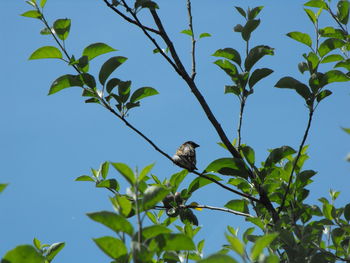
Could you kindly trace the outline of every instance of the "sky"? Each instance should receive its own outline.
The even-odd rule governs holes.
[[[91,238],[112,235],[111,231],[89,219],[85,213],[113,209],[109,201],[110,193],[103,189],[96,189],[92,183],[73,181],[76,177],[89,173],[90,168],[97,168],[104,161],[123,162],[134,168],[156,163],[152,173],[163,179],[180,170],[157,152],[146,142],[103,108],[93,104],[85,104],[78,88],[67,89],[47,97],[50,84],[60,76],[74,71],[59,60],[27,60],[32,52],[41,46],[55,45],[51,37],[38,34],[43,27],[40,21],[19,16],[31,8],[23,1],[1,0],[0,6],[3,11],[0,20],[1,79],[2,101],[0,105],[0,162],[1,166],[0,183],[10,184],[0,196],[0,257],[19,244],[30,244],[35,236],[44,243],[66,242],[66,246],[56,258],[56,262],[72,262],[72,258],[81,262],[109,262],[107,257],[95,246]],[[260,27],[252,35],[251,46],[265,44],[275,48],[275,55],[266,57],[259,62],[258,67],[270,67],[275,72],[257,85],[254,93],[248,100],[242,128],[242,142],[254,148],[258,162],[265,160],[269,149],[287,145],[297,149],[306,126],[308,113],[302,99],[292,91],[273,87],[282,76],[292,76],[303,81],[307,78],[298,72],[297,66],[307,48],[287,37],[286,32],[301,31],[313,35],[313,28],[303,10],[302,1],[227,1],[193,0],[194,34],[209,32],[213,37],[200,39],[197,45],[197,84],[231,141],[236,137],[239,104],[237,98],[230,94],[224,95],[224,85],[230,84],[229,78],[212,63],[217,58],[210,56],[219,48],[231,47],[243,51],[244,47],[240,36],[231,29],[238,23],[243,23],[243,18],[235,11],[234,6],[249,7],[263,5]],[[92,60],[91,72],[96,74],[104,61],[115,55],[129,57],[128,61],[112,75],[125,80],[132,80],[134,89],[144,86],[155,87],[161,94],[143,100],[140,107],[131,111],[128,120],[153,140],[163,150],[171,156],[182,142],[192,140],[200,145],[197,151],[198,169],[204,169],[211,161],[229,155],[217,144],[219,138],[193,95],[183,81],[159,55],[152,53],[153,47],[140,30],[120,19],[102,1],[84,0],[48,0],[45,9],[46,16],[50,23],[59,18],[72,18],[72,28],[66,44],[68,52],[79,57],[85,47],[92,43],[103,42],[119,50]],[[317,170],[308,200],[313,204],[322,196],[328,197],[329,189],[341,191],[336,207],[349,203],[349,163],[344,160],[350,150],[349,137],[340,127],[350,127],[349,112],[349,83],[330,85],[333,95],[323,101],[317,109],[307,142],[310,158],[303,168]],[[242,217],[213,211],[196,212],[202,230],[198,233],[198,240],[206,238],[205,255],[218,251],[225,242],[224,231],[228,224],[243,231],[247,225]],[[179,32],[187,28],[186,1],[161,1],[159,13],[187,69],[190,70],[190,37]],[[226,202],[239,197],[223,191],[214,184],[193,194],[191,200],[203,204],[223,207]],[[109,177],[121,178],[117,172],[110,169]],[[185,187],[195,176],[190,174],[181,187]],[[142,12],[141,17],[147,25],[152,22]],[[128,185],[122,183],[122,190]],[[322,23],[330,22],[325,18]]]

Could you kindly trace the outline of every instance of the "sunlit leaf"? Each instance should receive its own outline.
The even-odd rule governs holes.
[[[232,48],[225,48],[223,49],[218,49],[212,56],[218,57],[222,57],[233,61],[237,63],[239,65],[241,65],[241,59],[240,55],[238,51]]]
[[[71,25],[71,20],[66,18],[67,19],[58,19],[54,22],[53,27],[54,30],[57,36],[62,40],[66,40],[69,34]]]
[[[144,210],[147,210],[153,208],[156,204],[160,202],[166,197],[169,192],[169,189],[167,189],[161,186],[157,186],[153,185],[154,186],[150,186],[144,191],[143,206]]]
[[[3,263],[43,263],[45,258],[32,246],[30,245],[21,245],[7,252],[3,257],[1,261]]]
[[[123,232],[128,234],[131,235],[133,234],[133,228],[130,222],[128,221],[123,217],[115,213],[107,211],[99,211],[101,212],[88,213],[87,216],[91,219],[104,225],[117,233],[119,232]]]
[[[49,91],[48,95],[51,95],[60,91],[66,88],[73,87],[81,87],[83,86],[83,82],[81,80],[79,76],[67,74],[68,75],[64,75],[56,79],[52,84]]]
[[[87,56],[89,61],[96,57],[110,52],[117,51],[117,50],[104,43],[93,43],[85,48],[83,51],[83,56]]]
[[[312,46],[312,42],[311,38],[308,34],[300,32],[295,31],[287,34],[287,36],[310,47]]]
[[[34,18],[41,19],[41,15],[40,12],[39,12],[36,10],[32,10],[25,12],[22,14],[20,15],[22,16],[30,18]]]
[[[227,255],[219,253],[218,253],[208,256],[208,257],[201,260],[197,261],[197,263],[238,263],[238,261],[237,261],[231,257]]]
[[[62,55],[61,51],[57,48],[53,46],[45,46],[43,47],[42,47],[33,52],[29,58],[29,60],[38,59],[42,59],[53,58],[62,59]]]
[[[155,89],[151,87],[143,87],[138,89],[131,95],[130,102],[134,103],[142,99],[147,97],[152,96],[159,94],[159,92]]]
[[[64,248],[65,244],[64,242],[60,242],[58,243],[54,243],[48,247],[50,248],[47,249],[46,256],[47,260],[49,260],[51,262],[58,253]]]
[[[273,240],[278,236],[278,233],[274,233],[270,234],[267,234],[259,238],[254,244],[251,250],[250,257],[251,257],[253,261],[257,260],[260,254],[263,252],[264,248],[268,247]]]
[[[209,164],[205,170],[205,172],[216,172],[224,175],[237,176],[243,177],[246,178],[250,175],[245,164],[243,160],[236,158],[222,158],[214,161]]]

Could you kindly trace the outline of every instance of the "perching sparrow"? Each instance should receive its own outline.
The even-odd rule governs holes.
[[[200,146],[199,145],[191,141],[186,141],[188,142],[183,143],[177,150],[175,155],[172,158],[175,163],[191,172],[197,169],[196,166],[196,157],[195,148]]]

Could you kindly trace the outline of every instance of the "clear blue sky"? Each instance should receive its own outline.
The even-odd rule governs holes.
[[[39,47],[54,44],[50,36],[42,36],[38,33],[43,27],[40,21],[18,16],[31,8],[23,1],[2,0],[0,4],[1,9],[0,28],[2,38],[0,42],[1,58],[0,151],[1,174],[0,183],[9,183],[8,187],[0,196],[0,256],[17,245],[31,243],[34,236],[47,244],[65,240],[66,246],[57,257],[56,262],[108,262],[108,258],[96,247],[91,238],[112,234],[109,230],[87,218],[86,213],[102,210],[112,210],[107,190],[95,189],[93,184],[73,181],[76,177],[88,173],[91,167],[97,168],[104,161],[124,162],[133,167],[140,167],[155,162],[154,174],[163,179],[180,170],[150,147],[147,143],[98,105],[84,104],[77,88],[68,89],[52,96],[46,96],[53,80],[59,76],[74,71],[62,62],[53,60],[27,61],[30,54]],[[255,93],[248,100],[243,127],[243,142],[253,147],[260,162],[268,155],[267,149],[288,145],[298,148],[307,120],[307,111],[301,98],[292,91],[272,88],[282,76],[290,75],[305,81],[297,69],[297,63],[301,61],[301,54],[309,50],[284,35],[291,31],[313,32],[312,26],[303,11],[302,1],[222,1],[193,0],[194,25],[196,33],[209,32],[213,37],[202,39],[198,44],[198,86],[231,139],[236,137],[238,102],[234,96],[222,94],[224,85],[231,82],[212,62],[216,59],[212,55],[216,49],[230,47],[243,50],[242,39],[231,30],[235,24],[243,22],[232,6],[253,7],[259,5],[265,6],[261,14],[262,23],[252,38],[252,45],[266,44],[275,48],[275,56],[264,58],[257,67],[271,67],[275,72],[256,86]],[[72,18],[71,34],[66,43],[69,52],[79,57],[84,47],[94,42],[104,42],[119,50],[115,54],[130,58],[114,75],[126,80],[133,79],[133,87],[152,86],[159,91],[160,95],[145,99],[141,107],[132,111],[129,120],[171,155],[182,142],[192,140],[201,145],[198,151],[198,167],[204,169],[210,161],[227,155],[216,143],[219,139],[194,97],[184,83],[163,60],[159,55],[152,54],[153,47],[137,28],[124,22],[106,7],[103,1],[82,0],[47,0],[46,15],[51,24],[57,18]],[[308,142],[310,158],[304,168],[318,170],[309,200],[314,203],[321,196],[327,196],[330,188],[341,191],[338,204],[343,205],[349,201],[349,164],[344,159],[350,149],[349,138],[339,127],[350,127],[349,112],[349,84],[342,83],[330,86],[334,94],[324,101],[317,109]],[[190,37],[178,33],[187,27],[185,1],[160,1],[160,14],[169,33],[173,39],[186,66],[190,70]],[[213,252],[225,243],[223,232],[227,225],[243,229],[246,225],[243,218],[228,214],[209,211],[196,212],[202,229],[199,234],[199,239],[206,238],[205,254]],[[213,185],[197,192],[191,200],[202,204],[222,206],[229,200],[238,198]],[[101,63],[114,54],[109,54],[93,61],[90,72],[97,73]],[[110,176],[119,176],[111,168]],[[183,186],[192,179],[191,174]]]

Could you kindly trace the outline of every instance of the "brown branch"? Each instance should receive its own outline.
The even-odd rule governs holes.
[[[139,28],[140,26],[140,24],[136,21],[132,19],[124,14],[114,6],[106,0],[103,0],[107,6],[124,19],[130,23],[138,26]],[[142,25],[142,27],[146,30],[159,35],[160,34],[158,30]]]
[[[240,109],[239,118],[239,122],[237,130],[238,142],[238,149],[240,149],[241,143],[241,131],[243,118],[243,114],[246,100],[246,98],[244,94],[240,100]]]
[[[226,208],[217,207],[205,205],[185,205],[184,208],[191,208],[195,209],[196,208],[207,209],[221,211],[231,213],[237,215],[248,217],[253,217],[252,215],[245,213],[241,212]]]
[[[103,106],[107,109],[114,115],[120,119],[124,124],[130,128],[139,135],[150,144],[153,148],[164,156],[176,165],[182,168],[186,168],[174,162],[172,158],[166,153],[162,150],[150,139],[130,123],[123,117],[119,114],[101,98],[100,100]],[[216,180],[196,171],[192,171],[192,173],[207,179],[227,190],[241,196],[253,201],[258,202],[260,202],[260,200],[253,197],[247,194],[240,192],[225,185]]]
[[[192,48],[191,54],[192,62],[192,68],[191,79],[194,80],[196,75],[196,66],[195,53],[196,41],[194,36],[193,23],[192,13],[191,2],[190,0],[187,0],[187,7],[189,22],[189,28],[191,32]]]
[[[311,108],[309,110],[309,116],[307,126],[305,131],[303,137],[301,144],[300,144],[298,152],[295,160],[290,174],[288,183],[286,191],[283,197],[281,205],[279,208],[277,213],[280,214],[280,213],[283,209],[285,204],[286,198],[288,194],[293,177],[293,174],[297,165],[297,163],[301,155],[301,153],[308,135],[312,120],[313,116],[314,110],[315,109]]]
[[[143,32],[147,37],[156,47],[159,51],[161,55],[165,58],[174,69],[185,81],[200,104],[210,122],[211,122],[219,137],[233,157],[243,159],[239,152],[237,150],[230,142],[227,136],[222,128],[220,124],[215,117],[206,101],[201,93],[197,87],[193,79],[189,76],[182,63],[178,56],[174,46],[167,34],[157,13],[155,9],[150,9],[151,14],[158,28],[160,35],[166,44],[169,49],[171,56],[173,60],[168,57],[160,47],[156,40],[152,37],[139,20],[136,14],[132,10],[126,3],[125,0],[121,0],[123,4],[127,11],[131,13],[131,14]],[[259,202],[263,204],[270,212],[275,223],[278,221],[278,216],[272,204],[264,190],[260,186],[255,184],[260,196]],[[250,176],[254,181],[255,176],[253,171],[249,170]],[[134,129],[136,132],[149,142],[152,142],[146,139],[146,137],[141,133]],[[231,192],[237,193],[237,191],[233,189],[229,188]],[[124,118],[121,119],[131,128],[133,126],[129,126]],[[222,186],[222,184],[216,181],[214,183]],[[154,144],[150,144],[157,150]],[[249,198],[252,200],[252,197]]]

